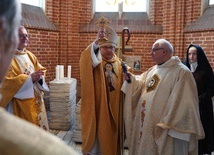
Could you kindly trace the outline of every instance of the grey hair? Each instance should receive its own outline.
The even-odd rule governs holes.
[[[7,52],[12,50],[12,47],[14,50],[14,46],[17,46],[12,43],[17,42],[16,40],[18,40],[18,29],[21,22],[21,5],[19,1],[20,0],[0,0],[0,19],[1,33],[5,35],[0,35],[4,38],[0,38],[4,40],[4,45],[0,45],[4,47],[4,52]]]
[[[167,50],[172,54],[174,53],[174,49],[171,43],[165,39],[161,38],[161,39],[156,40],[155,44],[158,43],[159,45]]]

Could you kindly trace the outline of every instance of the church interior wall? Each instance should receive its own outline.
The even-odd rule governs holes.
[[[175,55],[179,56],[181,60],[184,60],[187,46],[191,43],[199,44],[203,47],[214,70],[214,24],[212,24],[211,28],[203,30],[204,23],[199,23],[200,31],[185,31],[185,28],[196,22],[201,16],[201,10],[202,0],[150,0],[150,5],[149,12],[147,13],[151,26],[146,26],[146,24],[138,25],[130,23],[128,19],[115,19],[111,17],[113,22],[112,27],[116,29],[117,33],[121,36],[122,28],[128,26],[130,27],[131,37],[129,43],[133,48],[133,52],[126,53],[129,55],[136,56],[142,56],[141,63],[141,69],[135,74],[139,74],[153,65],[153,63],[149,54],[152,45],[155,40],[160,38],[164,38],[170,41],[175,48]],[[55,78],[55,65],[72,65],[72,78],[77,79],[79,87],[81,83],[79,76],[79,61],[81,52],[92,42],[93,42],[96,37],[98,29],[95,24],[93,29],[92,27],[93,21],[92,6],[92,0],[46,0],[46,8],[45,13],[49,21],[56,25],[57,30],[50,30],[33,27],[26,23],[24,25],[28,30],[31,36],[28,49],[34,53],[38,58],[42,65],[48,69],[47,74],[46,81],[49,82]],[[140,23],[144,19],[139,19]],[[65,76],[67,71],[65,66]],[[208,23],[213,21],[207,20]],[[34,22],[39,22],[38,20]]]

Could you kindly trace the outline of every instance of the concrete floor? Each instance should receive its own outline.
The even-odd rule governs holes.
[[[69,131],[55,130],[51,130],[50,132],[55,135],[59,138],[69,146],[71,147],[80,153],[81,153],[81,149],[82,147],[81,143],[75,142],[73,139],[73,129],[72,127]],[[128,151],[126,148],[124,151],[124,155],[128,155]],[[213,104],[214,102],[214,96],[213,98]],[[214,152],[211,154],[214,155]]]
[[[55,135],[59,138],[69,146],[73,148],[75,150],[81,154],[82,152],[81,153],[82,144],[78,142],[74,142],[73,138],[73,134],[72,127],[69,131],[55,130],[51,130],[50,132]],[[128,155],[128,149],[124,149],[124,155]],[[211,154],[214,155],[214,152]]]
[[[81,143],[75,142],[74,143],[73,136],[73,132],[72,127],[69,131],[55,130],[51,130],[50,132],[55,135],[59,138],[69,146],[73,148],[75,150],[80,153],[82,153],[81,150],[82,146]],[[126,148],[124,151],[124,155],[128,155],[128,151]]]

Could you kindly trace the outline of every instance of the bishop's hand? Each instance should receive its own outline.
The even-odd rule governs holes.
[[[101,28],[98,33],[95,41],[95,44],[98,45],[98,44],[101,39],[105,39],[106,41],[105,37],[106,39],[106,32],[104,28]]]

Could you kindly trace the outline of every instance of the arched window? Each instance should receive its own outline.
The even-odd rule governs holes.
[[[120,12],[118,11],[127,12],[146,12],[146,1],[148,0],[94,0],[95,12]]]
[[[21,3],[27,4],[40,7],[44,10],[45,10],[45,0],[20,0]]]
[[[209,5],[214,5],[214,0],[209,0]]]

